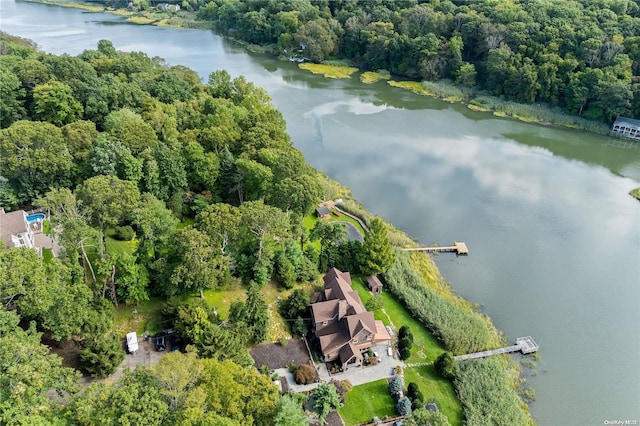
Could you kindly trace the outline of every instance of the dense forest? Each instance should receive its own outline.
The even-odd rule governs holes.
[[[293,0],[289,1],[183,0],[182,8],[197,11],[198,18],[211,22],[223,33],[246,42],[265,46],[274,53],[305,57],[317,63],[330,59],[344,59],[364,70],[385,70],[399,76],[430,81],[446,80],[516,102],[548,105],[588,119],[610,123],[619,115],[640,117],[640,6],[637,0],[584,0],[561,1],[545,0],[427,1],[407,0],[327,1]],[[142,8],[149,5],[143,1],[133,3]]]
[[[7,211],[36,208],[51,214],[44,229],[63,247],[58,257],[40,256],[32,249],[0,247],[0,424],[145,424],[288,425],[291,418],[306,418],[302,410],[304,398],[281,396],[269,377],[255,370],[248,348],[267,339],[270,320],[263,291],[269,282],[294,292],[281,303],[279,315],[287,319],[293,336],[306,334],[310,288],[330,265],[355,274],[383,273],[395,264],[387,276],[398,295],[407,290],[407,305],[427,298],[434,309],[421,320],[451,353],[497,344],[497,332],[488,321],[448,293],[426,290],[427,284],[391,246],[404,246],[412,241],[379,219],[364,216],[370,230],[362,241],[348,239],[343,225],[317,221],[310,215],[320,200],[349,195],[346,190],[307,165],[286,134],[284,121],[265,91],[240,77],[232,79],[226,71],[213,71],[205,85],[194,71],[138,52],[119,52],[106,40],[77,56],[40,53],[28,42],[0,33],[0,204]],[[100,379],[111,375],[124,358],[122,330],[116,328],[116,313],[146,303],[161,307],[163,328],[172,328],[189,350],[168,354],[155,366],[128,371],[113,384],[95,383],[79,391],[80,372]],[[462,392],[460,402],[470,420],[482,412],[509,425],[531,420],[512,383],[518,373],[497,362],[478,365],[449,377]],[[232,302],[224,319],[202,298],[203,292],[242,288],[243,299]],[[78,347],[78,363],[69,368],[48,348]],[[403,274],[415,287],[405,290]],[[491,400],[478,395],[486,390]],[[304,224],[309,217],[316,226]]]

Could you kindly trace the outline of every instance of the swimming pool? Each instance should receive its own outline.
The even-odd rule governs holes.
[[[45,214],[39,213],[37,214],[35,214],[27,216],[26,219],[29,223],[32,223],[37,221],[41,221],[45,219]]]

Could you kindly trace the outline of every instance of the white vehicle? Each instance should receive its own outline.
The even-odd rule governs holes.
[[[127,346],[128,352],[132,354],[136,353],[139,347],[138,344],[138,340],[136,332],[131,332],[126,335]]]
[[[387,352],[388,352],[388,356],[391,357],[393,356],[393,351],[392,347],[388,347]]]

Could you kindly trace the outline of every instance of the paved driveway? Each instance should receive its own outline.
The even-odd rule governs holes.
[[[286,377],[291,390],[297,392],[305,392],[313,389],[321,383],[327,383],[333,379],[338,380],[349,380],[354,387],[363,384],[390,377],[393,375],[393,369],[399,365],[405,368],[405,363],[398,359],[388,355],[387,350],[388,344],[383,343],[374,346],[373,351],[378,353],[380,362],[376,366],[356,367],[351,367],[345,372],[330,375],[324,363],[319,364],[318,369],[320,379],[320,383],[315,383],[307,385],[297,385],[291,373],[286,369],[280,369],[276,370],[281,377]]]
[[[346,372],[331,375],[331,378],[337,380],[349,380],[353,386],[356,386],[392,376],[394,367],[399,366],[405,367],[404,362],[400,360],[388,355],[387,350],[388,344],[384,343],[373,346],[373,351],[378,353],[379,357],[379,362],[376,366],[354,367],[350,367]]]

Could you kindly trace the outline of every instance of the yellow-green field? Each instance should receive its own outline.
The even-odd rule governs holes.
[[[371,84],[376,82],[380,80],[388,80],[392,77],[388,72],[383,70],[376,71],[378,72],[369,71],[365,72],[360,75],[360,82],[367,84]]]
[[[309,71],[315,74],[323,75],[325,78],[342,79],[350,78],[352,74],[358,71],[357,68],[342,66],[327,65],[323,64],[305,63],[301,63],[297,66],[301,69]]]

